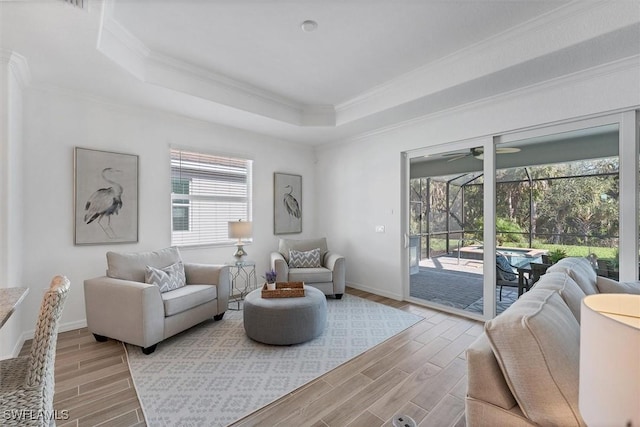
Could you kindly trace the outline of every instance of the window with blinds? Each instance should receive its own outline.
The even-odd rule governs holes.
[[[251,203],[252,161],[246,159],[226,157],[176,149],[170,149],[172,186],[171,199],[171,244],[177,246],[211,245],[220,244],[232,244],[236,241],[228,238],[228,222],[240,220],[251,221]]]

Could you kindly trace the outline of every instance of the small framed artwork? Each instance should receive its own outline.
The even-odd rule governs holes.
[[[129,243],[138,241],[138,156],[76,147],[74,154],[74,189],[75,211],[74,242],[77,245],[110,244],[115,243]]]
[[[274,175],[274,234],[281,234],[302,233],[302,176],[276,172]]]

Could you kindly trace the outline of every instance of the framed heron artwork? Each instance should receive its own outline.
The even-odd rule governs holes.
[[[138,156],[76,147],[74,154],[74,175],[75,211],[74,244],[79,245],[129,243],[138,241]]]
[[[281,234],[302,233],[302,176],[276,172],[274,175],[274,234]]]

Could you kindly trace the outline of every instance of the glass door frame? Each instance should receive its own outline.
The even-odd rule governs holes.
[[[638,213],[640,205],[638,169],[640,164],[640,110],[627,110],[609,114],[595,115],[590,117],[574,119],[517,130],[500,134],[435,145],[401,153],[402,190],[401,194],[402,210],[401,220],[402,240],[403,244],[401,253],[403,294],[404,300],[478,320],[488,320],[495,317],[496,309],[495,293],[496,283],[495,259],[496,241],[495,217],[496,209],[496,169],[495,148],[497,144],[515,142],[520,140],[611,124],[618,124],[619,134],[618,144],[620,191],[626,197],[620,197],[620,236],[619,243],[620,281],[638,281],[639,224],[640,220]],[[415,299],[409,296],[410,284],[409,270],[410,172],[412,158],[479,147],[484,146],[483,172],[484,176],[484,237],[483,271],[484,277],[483,296],[484,302],[482,315],[476,314]]]
[[[403,210],[401,217],[402,242],[403,242],[401,261],[402,267],[403,300],[417,303],[428,307],[478,320],[488,320],[495,317],[495,268],[486,268],[495,264],[495,260],[488,256],[491,252],[491,245],[495,251],[495,242],[488,247],[483,256],[483,313],[481,314],[445,306],[418,299],[410,296],[410,277],[409,273],[410,263],[409,225],[410,221],[410,179],[411,159],[439,154],[447,152],[469,150],[474,147],[482,146],[484,150],[483,173],[487,174],[487,164],[494,166],[494,145],[492,136],[487,136],[436,145],[402,153],[401,173],[403,174],[401,199]],[[495,189],[489,189],[485,178],[484,193],[485,199],[483,209],[487,209],[486,194],[494,194]],[[483,238],[486,238],[488,231],[486,222]],[[495,221],[493,221],[493,228],[495,228]],[[492,177],[493,183],[496,177]],[[489,231],[495,235],[495,231]]]
[[[619,181],[620,195],[626,195],[619,198],[619,259],[620,269],[619,273],[621,281],[638,281],[638,261],[639,241],[638,234],[639,224],[638,211],[639,207],[638,192],[639,187],[638,176],[640,143],[638,139],[639,134],[638,111],[634,110],[628,110],[612,114],[601,115],[579,119],[569,120],[555,124],[541,126],[524,130],[504,133],[494,138],[496,144],[501,143],[510,143],[525,139],[579,130],[594,127],[618,124]]]

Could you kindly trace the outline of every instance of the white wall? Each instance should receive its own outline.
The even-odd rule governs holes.
[[[347,255],[347,283],[352,286],[401,300],[403,293],[402,237],[401,220],[403,209],[401,201],[401,152],[454,141],[487,135],[498,135],[508,131],[619,109],[638,107],[640,103],[640,67],[637,57],[634,61],[624,62],[522,90],[464,107],[437,114],[391,130],[351,141],[344,141],[318,150],[317,185],[318,229],[326,232],[334,250]],[[383,225],[387,228],[384,234],[375,233],[375,225]]]
[[[69,329],[85,325],[83,280],[105,274],[107,251],[139,251],[159,249],[170,245],[170,187],[169,144],[213,152],[254,158],[253,213],[254,242],[246,247],[250,259],[257,261],[258,280],[268,268],[269,252],[277,248],[278,236],[273,235],[273,171],[303,175],[303,233],[294,237],[314,236],[316,205],[311,193],[315,186],[313,150],[266,136],[167,114],[117,106],[54,91],[31,88],[25,91],[23,180],[24,184],[24,247],[23,282],[32,289],[23,306],[22,331],[33,331],[43,291],[55,274],[66,274],[71,281],[72,289],[62,317],[62,329]],[[73,154],[75,146],[139,155],[139,243],[133,244],[73,246]],[[184,261],[218,263],[231,261],[235,246],[218,248],[188,249],[181,250]]]
[[[254,243],[245,248],[257,263],[258,277],[267,269],[269,252],[277,247],[278,236],[273,236],[273,171],[303,175],[304,233],[290,237],[300,238],[327,235],[331,249],[347,256],[347,284],[398,299],[402,299],[401,152],[472,137],[493,134],[585,115],[640,105],[639,68],[637,62],[632,66],[612,67],[528,89],[422,119],[391,130],[313,150],[266,136],[162,113],[117,106],[51,90],[29,88],[24,91],[24,158],[15,169],[24,182],[22,225],[17,230],[22,247],[20,281],[32,289],[21,309],[19,330],[24,338],[33,331],[42,293],[53,275],[61,273],[71,278],[72,290],[62,318],[63,330],[85,325],[83,279],[105,274],[105,251],[141,251],[165,247],[170,244],[169,169],[168,149],[170,144],[230,154],[245,155],[254,158]],[[139,242],[135,244],[73,246],[73,148],[77,146],[140,155]],[[234,247],[182,250],[185,261],[220,263],[229,260]],[[377,225],[385,225],[385,233],[374,233]]]
[[[22,286],[22,260],[23,200],[22,196],[23,184],[21,178],[22,150],[22,83],[16,73],[17,61],[16,57],[13,53],[3,52],[0,75],[0,128],[2,132],[0,144],[0,287],[13,287]],[[18,307],[14,313],[0,331],[0,359],[14,351],[22,331],[20,326],[19,313],[25,309]]]

